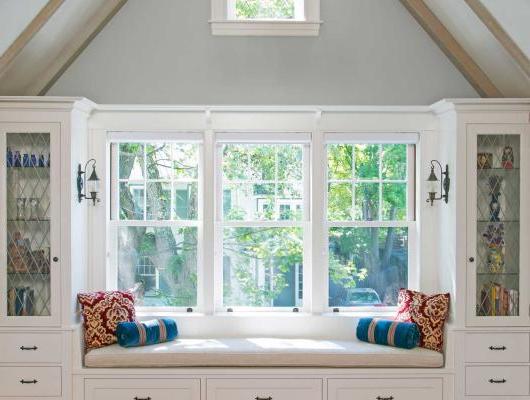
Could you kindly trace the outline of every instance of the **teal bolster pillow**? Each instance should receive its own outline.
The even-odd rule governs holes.
[[[358,323],[356,333],[359,340],[372,343],[397,347],[408,349],[412,349],[418,345],[420,336],[418,328],[415,323],[406,322],[402,322],[372,318],[361,318]]]
[[[163,318],[165,319],[159,319],[141,322],[140,321],[126,322],[120,322],[117,326],[116,333],[118,344],[123,347],[131,347],[149,345],[170,341],[176,338],[178,334],[177,326],[175,320]]]

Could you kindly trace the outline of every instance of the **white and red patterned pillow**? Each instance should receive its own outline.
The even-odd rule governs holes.
[[[420,341],[419,346],[440,352],[443,352],[444,330],[444,325],[449,313],[450,296],[449,293],[432,295],[427,295],[423,293],[407,289],[400,289],[398,300],[398,312],[395,319],[404,322],[413,322],[417,324],[420,332]]]
[[[85,340],[85,346],[87,350],[110,345],[117,342],[116,329],[119,322],[129,322],[135,320],[134,296],[130,293],[121,291],[100,291],[88,293],[78,293],[78,300],[82,307],[82,313],[84,322]]]

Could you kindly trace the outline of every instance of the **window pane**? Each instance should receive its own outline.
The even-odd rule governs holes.
[[[236,19],[295,19],[295,2],[301,0],[235,0],[236,14]]]
[[[302,228],[244,228],[225,228],[223,246],[223,302],[225,306],[282,307],[289,307],[300,306],[302,302],[300,286],[302,273],[303,251]]]
[[[341,221],[344,220],[352,220],[352,214],[351,216],[353,198],[352,183],[330,183],[328,186],[328,219]]]
[[[173,166],[175,177],[175,179],[198,179],[198,166],[199,162],[198,145],[194,144],[179,144],[173,144]]]
[[[353,155],[353,146],[346,144],[338,144],[334,145],[328,145],[328,176],[330,180],[350,180],[354,177],[352,175],[353,169],[352,170]]]
[[[302,146],[278,146],[278,180],[283,181],[301,181],[303,172],[303,159],[302,161],[303,153]]]
[[[198,219],[198,186],[197,182],[174,182],[174,219],[193,220]]]
[[[355,157],[355,177],[358,179],[379,179],[380,150],[380,146],[377,144],[356,144],[354,149]]]
[[[117,256],[118,274],[118,288],[123,291],[134,287],[139,288],[138,303],[144,306],[193,306],[197,304],[197,228],[175,228],[165,227],[161,228],[147,227],[119,227],[117,231],[118,252]]]
[[[382,179],[387,180],[405,180],[407,176],[407,144],[390,144],[388,145],[383,145],[382,152]]]
[[[367,221],[374,221],[379,219],[379,188],[380,184],[376,183],[360,183],[355,185],[355,208],[354,212],[356,220]]]
[[[146,220],[169,220],[171,217],[171,182],[147,182],[146,186],[147,192],[147,199]]]
[[[144,220],[143,210],[144,212],[144,187],[143,183],[123,182],[119,184],[119,199],[120,213],[119,218],[122,220]]]
[[[158,143],[154,144],[146,144],[147,179],[172,179],[173,176],[172,171],[172,162],[171,145],[166,143]]]
[[[382,216],[383,220],[391,220],[389,221],[403,220],[407,220],[407,206],[406,208],[407,196],[406,191],[407,185],[403,183],[384,183],[382,188],[383,192]]]
[[[139,180],[143,179],[144,159],[144,145],[139,143],[119,143],[119,179]]]
[[[303,213],[303,165],[302,157],[303,149],[302,145],[290,144],[272,144],[246,145],[228,144],[223,146],[223,215],[225,220],[301,220]]]
[[[400,288],[407,287],[408,279],[408,228],[330,228],[329,233],[329,307],[338,307],[370,306],[379,305],[393,306],[397,304],[397,295]]]

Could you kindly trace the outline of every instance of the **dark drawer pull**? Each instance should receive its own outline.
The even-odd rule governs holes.
[[[137,397],[135,396],[133,400],[151,400],[151,397],[147,396],[149,397]]]
[[[272,400],[272,397],[271,396],[267,397],[261,397],[257,396],[256,398],[255,396],[255,400]]]
[[[21,346],[20,349],[21,350],[25,351],[28,350],[36,350],[39,348],[36,346],[29,347],[25,346]]]
[[[489,349],[493,351],[503,351],[507,349],[505,346],[490,346]]]
[[[502,383],[506,383],[506,379],[498,380],[493,379],[489,379],[489,382],[492,383],[500,384]]]
[[[378,396],[377,395],[376,400],[394,400],[394,397],[392,396],[386,397]]]
[[[35,379],[31,380],[27,380],[21,379],[20,382],[22,384],[36,384],[38,381]]]

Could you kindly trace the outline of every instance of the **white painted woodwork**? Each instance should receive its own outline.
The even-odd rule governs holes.
[[[61,396],[61,367],[25,367],[0,367],[0,398],[4,397],[9,399],[21,397],[48,397]],[[37,381],[34,383],[23,383],[20,381],[29,382]]]
[[[265,399],[280,400],[322,400],[322,379],[299,379],[208,379],[207,384],[207,400],[255,400]]]
[[[87,379],[85,382],[85,400],[131,400],[135,399],[170,400],[200,400],[200,379],[150,379],[142,378],[140,379]]]
[[[443,400],[442,380],[425,378],[419,379],[410,379],[328,379],[328,400],[350,400],[354,399],[387,400]]]
[[[465,338],[465,361],[471,363],[526,363],[530,362],[529,348],[530,338],[528,332],[512,333],[502,333],[493,332],[489,333],[466,333]]]
[[[46,332],[0,332],[0,363],[61,363],[63,356],[63,335],[59,332],[50,333]]]
[[[529,385],[530,367],[526,366],[469,366],[465,368],[466,382],[466,395],[471,396],[524,396],[529,395]]]

